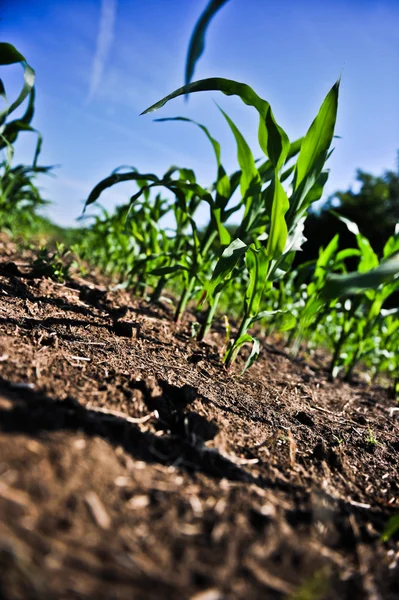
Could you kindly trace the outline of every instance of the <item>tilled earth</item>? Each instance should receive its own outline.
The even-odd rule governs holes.
[[[228,374],[220,363],[224,337],[215,335],[201,345],[191,339],[191,315],[178,325],[172,322],[169,305],[152,306],[121,291],[114,291],[104,278],[73,279],[62,285],[45,278],[32,278],[27,261],[3,241],[1,245],[0,292],[0,599],[189,599],[194,600],[263,599],[317,600],[321,599],[399,599],[399,537],[383,544],[379,539],[389,517],[398,512],[399,412],[386,389],[329,382],[322,359],[290,360],[280,345],[264,344],[260,361],[241,378],[240,369]]]

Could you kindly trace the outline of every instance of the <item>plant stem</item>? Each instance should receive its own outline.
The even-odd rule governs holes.
[[[208,332],[211,327],[216,309],[222,292],[218,292],[215,296],[213,300],[212,304],[209,305],[207,310],[205,314],[205,318],[198,333],[197,340],[202,341]]]
[[[239,329],[235,337],[234,342],[230,345],[225,354],[223,362],[228,369],[236,358],[240,347],[236,347],[236,344],[240,337],[245,334],[250,326],[252,318],[247,314],[249,313],[245,313],[240,325]]]
[[[195,281],[195,277],[192,277],[187,285],[183,291],[181,296],[174,316],[174,321],[177,323],[180,319],[186,308],[189,300],[190,300]]]
[[[150,302],[154,303],[158,302],[164,287],[165,287],[166,281],[166,277],[160,277],[158,281],[156,286],[153,291],[150,298]]]

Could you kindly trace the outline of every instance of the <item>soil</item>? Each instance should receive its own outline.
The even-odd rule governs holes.
[[[170,304],[151,305],[115,288],[104,278],[94,274],[84,280],[76,276],[63,284],[32,276],[28,259],[3,240],[0,248],[0,599],[189,599],[193,600],[254,599],[397,599],[399,595],[399,536],[383,544],[379,539],[388,519],[398,511],[399,412],[386,389],[329,381],[321,353],[290,360],[281,342],[265,341],[260,360],[242,377],[239,364],[229,373],[222,367],[223,331],[199,344],[191,338],[192,315],[175,325]]]

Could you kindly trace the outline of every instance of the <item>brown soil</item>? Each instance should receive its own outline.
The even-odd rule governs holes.
[[[189,599],[194,600],[251,599],[397,599],[399,595],[399,556],[398,537],[382,545],[379,539],[389,517],[398,510],[399,421],[386,390],[329,382],[325,370],[312,359],[291,361],[281,348],[265,343],[261,359],[245,376],[226,372],[220,362],[221,337],[199,345],[190,338],[190,316],[175,326],[168,306],[152,306],[102,284],[75,278],[63,285],[29,276],[29,269],[17,265],[25,260],[3,246],[0,278],[0,599]],[[378,443],[369,442],[371,430]]]

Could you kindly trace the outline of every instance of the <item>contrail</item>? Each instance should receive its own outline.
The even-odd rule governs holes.
[[[96,50],[93,61],[91,73],[89,90],[86,102],[90,102],[96,93],[101,81],[106,60],[113,41],[115,21],[117,5],[117,0],[102,0],[101,4],[100,23],[97,37]]]

